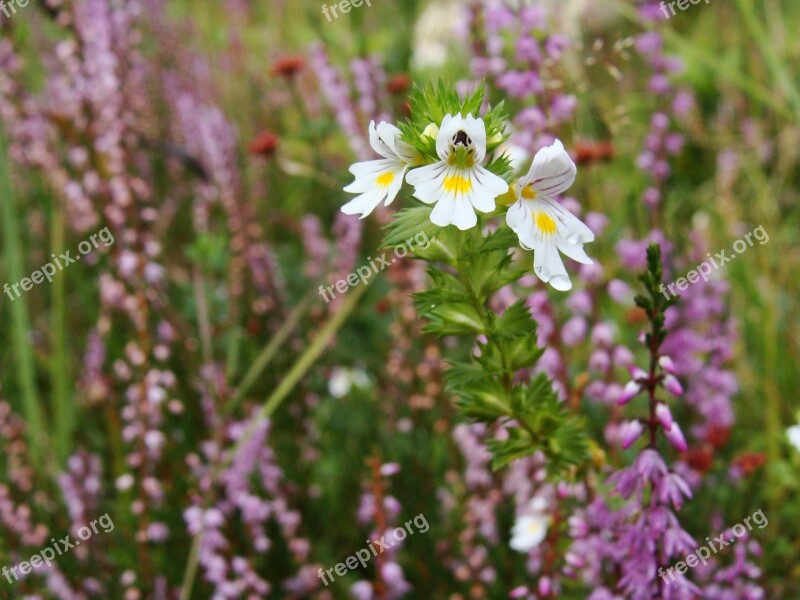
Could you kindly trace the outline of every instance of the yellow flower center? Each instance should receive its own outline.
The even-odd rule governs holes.
[[[390,172],[381,174],[377,177],[376,182],[377,185],[385,187],[391,184],[395,177],[394,173]]]
[[[556,224],[553,218],[543,212],[534,213],[533,219],[535,224],[544,235],[553,235],[556,231]]]
[[[534,521],[530,521],[527,526],[527,532],[532,535],[537,534],[542,530],[542,524],[540,520],[536,520]]]
[[[472,188],[472,184],[470,180],[460,175],[452,175],[446,177],[444,181],[443,186],[446,191],[458,194],[467,194]]]
[[[524,187],[521,194],[523,198],[532,200],[537,197],[537,194],[530,183],[528,185]]]

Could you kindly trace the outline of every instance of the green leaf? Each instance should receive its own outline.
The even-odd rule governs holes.
[[[427,316],[430,322],[424,329],[424,332],[440,335],[472,335],[485,333],[484,326],[480,317],[470,304],[462,303],[447,303],[435,307],[430,310]]]
[[[458,397],[456,403],[461,413],[466,417],[487,422],[491,422],[508,415],[510,408],[505,397],[505,392],[502,385],[498,381],[484,377],[482,380],[475,381],[468,387],[457,389]]]
[[[501,227],[486,237],[481,245],[475,250],[479,253],[507,250],[518,247],[518,238],[516,233],[508,227]]]
[[[528,307],[525,305],[526,299],[521,299],[506,309],[504,313],[496,320],[495,327],[496,334],[501,337],[512,338],[525,336],[536,332],[537,325],[531,316]]]
[[[429,241],[435,238],[440,229],[430,221],[431,208],[427,206],[417,206],[400,210],[394,217],[391,223],[386,226],[387,234],[383,243],[383,247],[396,247],[402,245],[408,247],[416,252],[422,244],[416,243],[416,236],[423,234]]]
[[[450,288],[435,287],[431,289],[413,294],[412,298],[418,313],[422,316],[426,316],[440,305],[447,303],[465,303],[468,299],[463,291]]]
[[[455,393],[459,390],[471,387],[486,379],[488,374],[480,367],[473,364],[457,362],[452,364],[444,374],[444,379],[446,388],[450,393]]]

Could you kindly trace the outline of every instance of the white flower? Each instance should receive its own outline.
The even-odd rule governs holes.
[[[487,214],[495,209],[495,198],[508,191],[508,184],[498,176],[490,172],[480,165],[486,153],[486,130],[482,119],[448,114],[444,118],[437,134],[436,143],[437,153],[441,161],[415,169],[407,174],[407,181],[416,187],[414,196],[428,204],[436,203],[430,217],[433,223],[442,227],[452,224],[463,231],[477,225],[476,209]]]
[[[347,215],[360,214],[362,219],[370,214],[384,198],[387,206],[394,200],[402,185],[404,175],[410,164],[414,163],[418,157],[415,150],[411,146],[400,139],[401,133],[398,128],[383,121],[376,126],[373,120],[369,125],[370,144],[373,150],[385,158],[355,163],[350,167],[350,171],[355,177],[355,181],[344,188],[347,192],[361,194],[340,208]]]
[[[449,50],[459,43],[458,31],[465,30],[467,25],[464,7],[458,0],[449,0],[428,3],[417,19],[413,36],[411,61],[415,69],[439,69],[447,62]]]
[[[531,501],[529,507],[530,513],[518,517],[512,529],[512,537],[510,541],[510,547],[519,552],[526,553],[538,546],[542,543],[546,537],[549,520],[548,515],[544,512],[546,508],[546,503],[542,498],[538,498]]]
[[[354,385],[363,388],[368,386],[370,382],[369,378],[363,370],[357,369],[351,369],[339,367],[335,367],[332,371],[328,383],[328,390],[330,395],[334,398],[341,398],[348,394]]]
[[[565,291],[571,289],[572,285],[558,251],[583,264],[593,264],[583,249],[583,244],[594,240],[594,235],[589,228],[552,198],[568,189],[574,181],[577,169],[560,141],[556,140],[553,144],[537,151],[528,174],[519,180],[517,202],[509,208],[506,217],[509,227],[517,233],[522,247],[527,250],[534,249],[534,271],[541,280],[552,285],[556,290]]]
[[[800,424],[789,427],[786,431],[786,434],[789,440],[790,444],[794,446],[799,453],[800,451]]]

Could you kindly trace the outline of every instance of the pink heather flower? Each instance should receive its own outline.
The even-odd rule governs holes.
[[[386,476],[392,476],[400,471],[400,465],[397,463],[385,463],[380,468],[381,475]]]
[[[665,435],[672,445],[681,452],[685,452],[687,449],[687,444],[683,434],[677,422],[673,422],[669,430],[665,430]]]
[[[636,381],[632,380],[633,381],[628,382],[624,388],[617,401],[617,405],[625,405],[638,394],[641,390],[641,386]]]
[[[636,473],[645,481],[656,481],[659,477],[664,475],[667,471],[666,465],[658,452],[650,448],[643,450],[636,460],[634,467]]]
[[[664,355],[659,358],[658,363],[665,372],[669,374],[674,375],[676,371],[675,366],[671,358],[666,355]]]
[[[366,581],[359,581],[351,586],[350,590],[354,597],[358,600],[370,600],[374,597],[373,592],[372,584]]]
[[[546,576],[539,579],[538,586],[538,590],[541,597],[547,597],[551,594],[552,588],[552,582],[550,578]]]
[[[690,488],[684,480],[676,473],[668,473],[657,485],[657,490],[660,501],[664,504],[672,503],[675,509],[680,509],[685,499],[692,499],[692,494]]]
[[[634,362],[635,358],[633,354],[627,347],[623,346],[617,346],[613,352],[613,361],[620,366],[625,367],[630,366]]]
[[[667,375],[664,379],[664,386],[667,391],[676,396],[681,396],[683,393],[683,389],[681,385],[677,379],[672,375]]]
[[[625,304],[632,300],[633,296],[630,286],[624,282],[618,279],[614,279],[609,282],[608,289],[609,296],[616,302],[620,304]]]
[[[665,430],[669,431],[673,425],[673,419],[669,407],[665,404],[659,403],[656,408],[655,413],[660,423]]]
[[[622,424],[620,434],[622,448],[625,449],[629,448],[643,432],[644,428],[641,422],[637,420],[632,421],[628,421]]]

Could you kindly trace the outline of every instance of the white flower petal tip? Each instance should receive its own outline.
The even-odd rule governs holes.
[[[583,245],[595,239],[592,231],[574,215],[554,200],[554,196],[568,189],[574,181],[577,172],[577,168],[560,141],[556,140],[553,144],[538,151],[527,174],[518,181],[518,201],[507,211],[507,222],[510,228],[517,233],[522,248],[534,251],[534,271],[541,280],[560,292],[572,290],[572,284],[560,256],[559,252],[580,263],[590,265],[594,261],[584,252]]]
[[[385,122],[377,124],[372,120],[369,127],[370,144],[374,151],[384,158],[352,164],[349,170],[355,176],[355,181],[343,188],[345,192],[361,194],[342,207],[342,212],[349,215],[359,215],[363,218],[369,215],[382,201],[387,206],[394,200],[402,186],[403,181],[410,164],[414,164],[419,157],[414,148],[401,140],[401,132],[397,127]]]
[[[486,213],[495,211],[495,199],[508,191],[509,186],[503,179],[487,170],[479,164],[486,155],[486,131],[482,119],[465,116],[447,114],[436,134],[436,148],[441,161],[411,170],[406,177],[406,181],[415,187],[414,196],[423,202],[435,205],[430,218],[433,223],[442,227],[453,225],[462,230],[470,229],[477,224],[476,211]]]
[[[790,444],[800,453],[800,424],[787,428],[786,433],[788,439]]]

